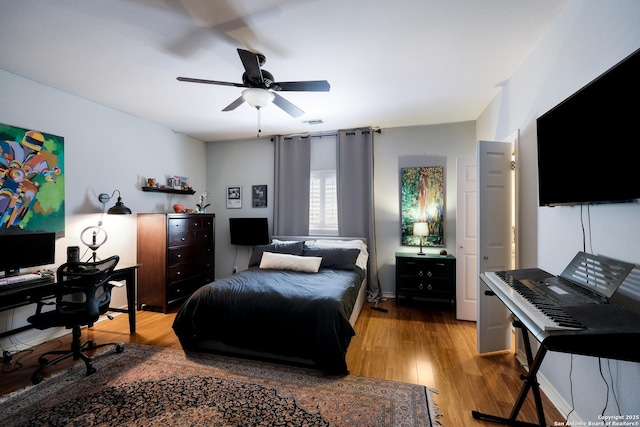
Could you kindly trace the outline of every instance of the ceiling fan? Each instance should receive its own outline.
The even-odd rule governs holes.
[[[237,50],[245,70],[242,76],[242,83],[238,83],[182,77],[177,77],[178,81],[222,85],[248,88],[243,91],[241,96],[226,107],[221,111],[232,111],[245,102],[259,110],[272,102],[293,117],[299,117],[304,114],[302,110],[281,96],[276,92],[285,91],[306,91],[325,92],[330,90],[330,85],[326,80],[308,81],[276,82],[272,74],[262,68],[267,59],[261,54],[238,48]]]

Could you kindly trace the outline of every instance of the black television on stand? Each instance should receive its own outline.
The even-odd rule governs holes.
[[[640,201],[640,181],[638,177],[638,158],[633,149],[640,144],[640,132],[638,128],[638,104],[640,100],[640,48],[604,73],[537,119],[538,178],[539,206],[550,206],[635,202]]]
[[[20,274],[20,268],[36,267],[48,265],[55,263],[55,232],[38,233],[0,234],[0,247],[2,250],[2,255],[0,255],[0,272],[4,273],[4,276],[10,276]]]
[[[253,246],[267,244],[270,242],[267,218],[229,218],[230,234],[230,243],[233,245]]]

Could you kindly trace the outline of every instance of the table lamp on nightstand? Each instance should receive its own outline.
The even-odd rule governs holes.
[[[425,255],[425,254],[422,250],[422,245],[423,237],[428,235],[428,223],[424,222],[417,222],[413,224],[413,235],[415,236],[419,236],[420,246],[420,250],[417,255]]]

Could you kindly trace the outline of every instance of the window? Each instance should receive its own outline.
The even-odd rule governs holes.
[[[314,137],[311,142],[311,160],[309,205],[309,234],[328,235],[338,235],[337,185],[336,135]]]
[[[310,209],[309,228],[311,234],[338,234],[337,190],[337,178],[335,170],[317,170],[311,171],[310,182]]]

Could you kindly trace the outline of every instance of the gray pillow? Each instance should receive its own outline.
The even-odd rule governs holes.
[[[285,254],[298,255],[302,255],[304,245],[304,241],[299,242],[289,243],[273,243],[266,245],[260,245],[253,248],[252,254],[250,258],[248,267],[250,268],[255,266],[259,266],[261,261],[263,252],[281,253]]]
[[[302,253],[303,256],[316,257],[322,257],[320,268],[336,269],[341,270],[352,270],[356,265],[356,261],[361,250],[354,248],[320,248],[305,246]]]

